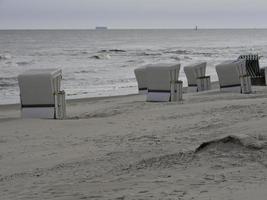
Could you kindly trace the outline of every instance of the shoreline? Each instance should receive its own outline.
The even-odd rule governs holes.
[[[72,103],[87,102],[87,101],[89,102],[102,100],[109,99],[117,98],[126,97],[136,96],[140,94],[136,93],[134,94],[118,95],[111,96],[107,96],[91,97],[78,98],[72,99],[67,99],[66,102],[67,104]],[[9,108],[16,108],[20,107],[20,103],[15,103],[13,104],[0,104],[0,109]]]
[[[108,99],[112,99],[128,97],[141,95],[138,93],[132,93],[132,94],[114,95],[108,96],[90,97],[79,98],[71,99],[67,99],[66,102],[67,104],[71,103],[88,102],[103,100]],[[13,108],[18,108],[20,107],[20,103],[16,103],[12,104],[0,104],[0,109],[5,109],[3,108],[9,109]],[[218,83],[220,83],[217,81],[213,81],[215,82],[211,82],[211,88],[214,89],[219,89]],[[182,88],[184,93],[185,94],[188,87],[187,86]]]

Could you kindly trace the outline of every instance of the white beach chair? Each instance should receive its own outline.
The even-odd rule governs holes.
[[[237,92],[241,93],[242,91],[241,86],[241,82],[240,77],[246,76],[246,61],[244,60],[228,60],[230,61],[226,61],[216,66],[216,71],[218,76],[219,82],[220,87],[221,91],[232,92]]]
[[[178,81],[178,80],[180,68],[180,64],[155,64],[151,65],[147,65],[146,67],[147,71],[147,89],[148,87],[147,101],[176,101],[180,100],[179,96],[180,96],[182,88],[178,85],[182,83]]]
[[[135,75],[138,85],[139,94],[146,94],[147,92],[147,76],[146,67],[144,66],[145,67],[141,67],[134,70]]]
[[[188,83],[188,87],[187,91],[190,92],[196,92],[198,91],[198,87],[197,80],[199,78],[210,78],[205,76],[206,71],[206,67],[207,63],[205,62],[201,62],[203,63],[197,63],[190,65],[184,67],[184,71],[187,78]]]
[[[29,70],[22,74],[18,75],[18,81],[20,90],[21,110],[21,116],[24,118],[37,118],[64,119],[66,111],[65,108],[65,92],[60,90],[60,86],[62,77],[62,73],[60,69],[35,69],[33,70]]]

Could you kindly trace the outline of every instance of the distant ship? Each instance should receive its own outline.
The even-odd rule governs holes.
[[[95,30],[107,30],[108,28],[104,26],[99,26],[95,27]]]

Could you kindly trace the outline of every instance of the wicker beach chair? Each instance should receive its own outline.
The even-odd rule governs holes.
[[[251,78],[251,84],[254,85],[266,85],[265,76],[265,70],[260,68],[259,63],[259,59],[260,57],[256,54],[250,54],[246,55],[240,55],[238,59],[242,59],[246,60],[246,67],[247,73]]]

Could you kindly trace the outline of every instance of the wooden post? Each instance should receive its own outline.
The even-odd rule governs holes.
[[[176,93],[177,97],[177,101],[182,101],[183,99],[183,81],[177,81],[177,82],[176,86],[177,84],[177,89]]]
[[[244,94],[250,94],[252,92],[251,85],[251,77],[248,75],[242,75],[244,76],[240,76],[241,88],[241,92]]]

